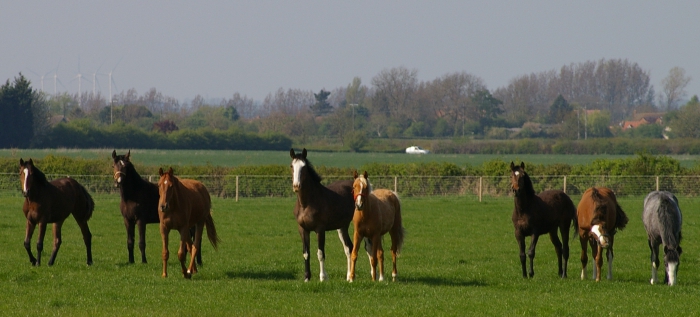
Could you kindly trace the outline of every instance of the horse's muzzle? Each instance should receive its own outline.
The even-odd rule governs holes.
[[[165,204],[163,204],[159,205],[160,210],[164,212],[167,211],[168,207],[169,207],[167,203]]]
[[[293,184],[293,190],[295,193],[299,192],[300,188],[301,188],[301,184]]]

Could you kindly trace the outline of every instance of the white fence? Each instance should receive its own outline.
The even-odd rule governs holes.
[[[588,188],[594,186],[610,187],[619,196],[643,196],[654,190],[667,190],[679,196],[699,196],[700,175],[686,176],[609,176],[605,175],[593,176],[570,175],[564,176],[546,176],[530,175],[534,188],[538,192],[548,189],[561,189],[571,195],[580,195]],[[483,197],[494,197],[511,195],[510,179],[506,176],[377,176],[369,178],[374,188],[389,188],[404,196],[460,196],[473,198],[481,201]],[[213,196],[236,199],[251,197],[290,197],[294,195],[291,186],[291,176],[226,175],[222,176],[198,175],[178,175],[179,177],[196,179],[203,182]],[[86,187],[90,192],[105,193],[117,193],[112,175],[70,175]],[[20,185],[18,174],[10,173],[0,173],[0,192],[20,192]],[[323,182],[327,184],[334,181],[348,178],[344,176],[325,176]],[[155,183],[158,179],[158,175],[144,175],[147,180]],[[51,179],[68,176],[47,174],[47,178]]]

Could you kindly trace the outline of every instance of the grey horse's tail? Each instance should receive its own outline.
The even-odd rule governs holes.
[[[664,198],[659,201],[658,213],[660,225],[661,238],[668,261],[673,262],[678,262],[678,257],[682,251],[680,248],[680,241],[681,237],[680,230],[680,223],[676,223],[681,220],[675,215],[681,211],[674,200]],[[678,230],[678,240],[676,237],[676,227]]]

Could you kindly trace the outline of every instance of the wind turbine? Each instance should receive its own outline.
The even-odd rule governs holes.
[[[44,77],[52,72],[50,71],[48,72],[43,75],[39,75],[39,74],[35,72],[30,69],[28,69],[29,71],[39,77],[40,77],[41,85],[41,92],[44,93]]]
[[[110,108],[110,126],[113,122],[113,104],[112,85],[114,85],[116,89],[116,83],[113,81],[112,74],[123,58],[123,55],[120,59],[112,69],[107,74],[109,77],[109,94],[110,102],[109,100]]]
[[[77,77],[78,83],[78,105],[81,109],[82,107],[82,92],[81,88],[82,80],[86,80],[84,81],[90,82],[89,80],[82,77],[82,74],[80,70],[80,58],[78,58],[78,74],[73,79],[74,81]]]
[[[96,76],[97,74],[101,74],[99,71],[103,65],[104,63],[104,61],[93,74],[93,97],[96,96],[96,85],[99,85],[99,82]]]
[[[61,84],[61,86],[65,89],[66,89],[65,85],[58,79],[57,74],[57,70],[59,69],[60,63],[60,59],[59,62],[57,66],[54,70],[54,96],[57,96],[57,83]]]

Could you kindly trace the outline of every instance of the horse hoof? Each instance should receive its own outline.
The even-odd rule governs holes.
[[[186,274],[184,274],[184,278],[187,279],[191,279],[192,275],[188,273]]]
[[[88,261],[87,264],[88,266],[92,266],[93,265],[93,261]]]

